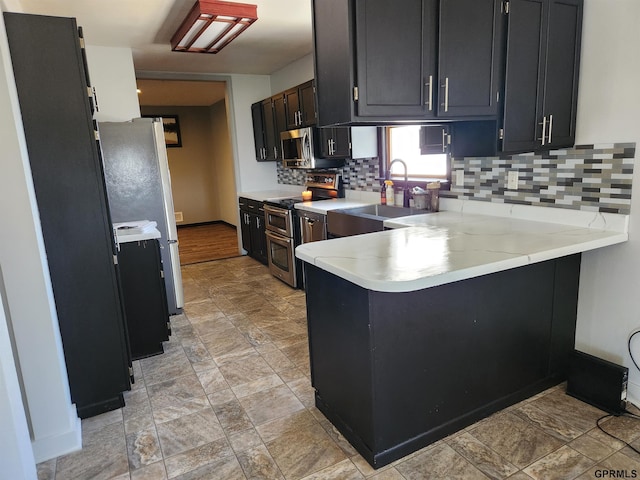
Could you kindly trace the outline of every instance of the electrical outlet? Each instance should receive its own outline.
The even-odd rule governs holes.
[[[455,185],[458,186],[463,186],[464,184],[464,170],[456,170],[455,173]]]
[[[518,188],[518,170],[508,171],[507,184],[507,189],[513,190],[517,190]]]

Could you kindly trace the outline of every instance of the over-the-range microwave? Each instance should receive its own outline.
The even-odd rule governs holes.
[[[324,158],[322,157],[316,136],[316,131],[314,127],[307,127],[299,129],[281,132],[281,148],[283,159],[283,166],[286,168],[300,168],[304,169],[327,168],[337,168],[344,165],[344,159]]]

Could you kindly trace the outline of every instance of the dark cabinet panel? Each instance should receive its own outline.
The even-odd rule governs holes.
[[[314,82],[311,80],[288,90],[284,92],[286,108],[286,129],[295,129],[310,126],[316,124],[316,118],[314,88]]]
[[[497,114],[500,71],[501,46],[498,42],[501,38],[501,25],[503,21],[500,2],[492,0],[441,0],[440,16],[439,65],[438,117],[492,116]]]
[[[262,102],[263,124],[264,125],[265,145],[266,154],[263,160],[268,161],[273,161],[278,159],[278,152],[277,145],[280,143],[275,139],[279,139],[279,133],[276,132],[276,126],[274,112],[274,104],[273,99],[269,98]]]
[[[273,110],[275,126],[274,131],[277,156],[276,160],[280,160],[283,158],[282,151],[282,146],[280,137],[280,133],[287,130],[286,105],[284,95],[280,94],[272,97],[273,103]]]
[[[266,151],[265,132],[263,119],[262,102],[257,102],[252,104],[251,109],[254,137],[254,141],[256,157],[256,160],[261,161],[265,160],[266,156]]]
[[[501,83],[502,47],[504,18],[499,0],[404,0],[401,5],[384,0],[318,1],[313,2],[316,90],[319,126],[409,121],[424,122],[440,118],[454,119],[497,118]]]
[[[262,203],[248,198],[240,197],[239,203],[241,226],[241,232],[243,248],[247,251],[248,255],[266,265],[268,263],[264,216],[264,212]]]
[[[401,9],[397,3],[384,0],[356,0],[355,5],[356,32],[355,63],[357,71],[357,116],[421,117],[434,115],[433,105],[428,97],[433,88],[428,86],[429,79],[435,79],[436,71],[436,30],[437,4],[436,0],[409,0],[402,2]],[[322,2],[317,2],[316,11],[325,8]],[[323,85],[318,84],[319,93],[324,95]]]
[[[353,66],[354,53],[353,22],[353,11],[350,0],[314,0],[312,4],[313,15],[314,61],[318,126],[324,126],[350,122],[355,117],[354,102],[355,72]]]
[[[301,85],[299,88],[300,105],[302,113],[301,115],[302,123],[305,126],[316,125],[315,87],[315,82],[312,80]]]
[[[547,115],[548,129],[546,146],[553,148],[573,146],[575,141],[575,126],[577,107],[577,98],[581,36],[582,12],[582,0],[555,0],[550,2],[548,34],[548,45],[545,69],[545,89],[543,105],[543,114]]]
[[[122,281],[122,287],[132,358],[135,360],[157,354],[163,353],[163,342],[169,340],[169,316],[162,270],[162,260],[160,254],[160,245],[156,239],[136,242],[121,243],[118,255]]]
[[[420,136],[420,150],[422,155],[435,154],[445,154],[449,152],[450,138],[450,128],[448,124],[443,125],[435,124],[421,127]]]
[[[582,0],[510,0],[505,79],[504,130],[503,151],[510,152],[525,151],[572,146],[574,144],[582,12]]]
[[[286,105],[286,111],[287,129],[295,129],[299,127],[301,123],[299,117],[300,111],[300,107],[299,94],[297,89],[293,89],[287,90],[284,94]]]
[[[349,158],[351,155],[351,143],[350,128],[346,127],[326,127],[318,129],[319,133],[319,140],[322,156],[325,158]]]
[[[115,264],[116,252],[99,147],[87,91],[88,81],[84,67],[75,19],[6,13],[5,20],[32,175],[67,368],[72,401],[76,404],[79,416],[85,418],[123,406],[122,392],[130,388],[130,361],[118,272]]]

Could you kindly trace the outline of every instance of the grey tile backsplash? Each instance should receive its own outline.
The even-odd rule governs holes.
[[[569,149],[550,150],[546,152],[488,157],[452,158],[452,171],[464,170],[464,186],[452,185],[450,191],[441,191],[441,197],[476,200],[490,202],[519,204],[626,214],[630,213],[632,184],[636,144],[630,143],[579,145]],[[378,158],[347,160],[345,166],[340,169],[345,183],[345,190],[380,192]],[[306,170],[284,169],[279,163],[276,175],[280,184],[304,185]],[[506,190],[507,172],[517,169],[519,176],[519,188],[515,190]]]
[[[452,185],[450,191],[441,193],[443,197],[507,203],[626,214],[630,213],[632,184],[635,152],[635,143],[578,145],[570,149],[552,150],[547,152],[495,157],[469,157],[452,160],[452,171],[464,170],[464,186]],[[507,172],[516,169],[519,174],[518,190],[506,190]]]
[[[380,192],[379,175],[379,171],[378,158],[368,158],[366,159],[347,159],[344,167],[336,170],[341,173],[345,185],[345,189],[350,190]],[[277,166],[277,178],[279,184],[300,185],[304,185],[306,177],[307,170],[299,169],[292,169],[284,168],[280,162]]]

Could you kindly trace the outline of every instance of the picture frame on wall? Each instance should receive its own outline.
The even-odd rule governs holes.
[[[169,148],[182,147],[182,143],[180,127],[178,115],[143,115],[143,117],[155,118],[162,117],[165,142],[166,147]]]
[[[179,119],[177,115],[162,115],[163,127],[165,137],[165,141],[166,147],[182,147],[181,133],[180,130]]]

